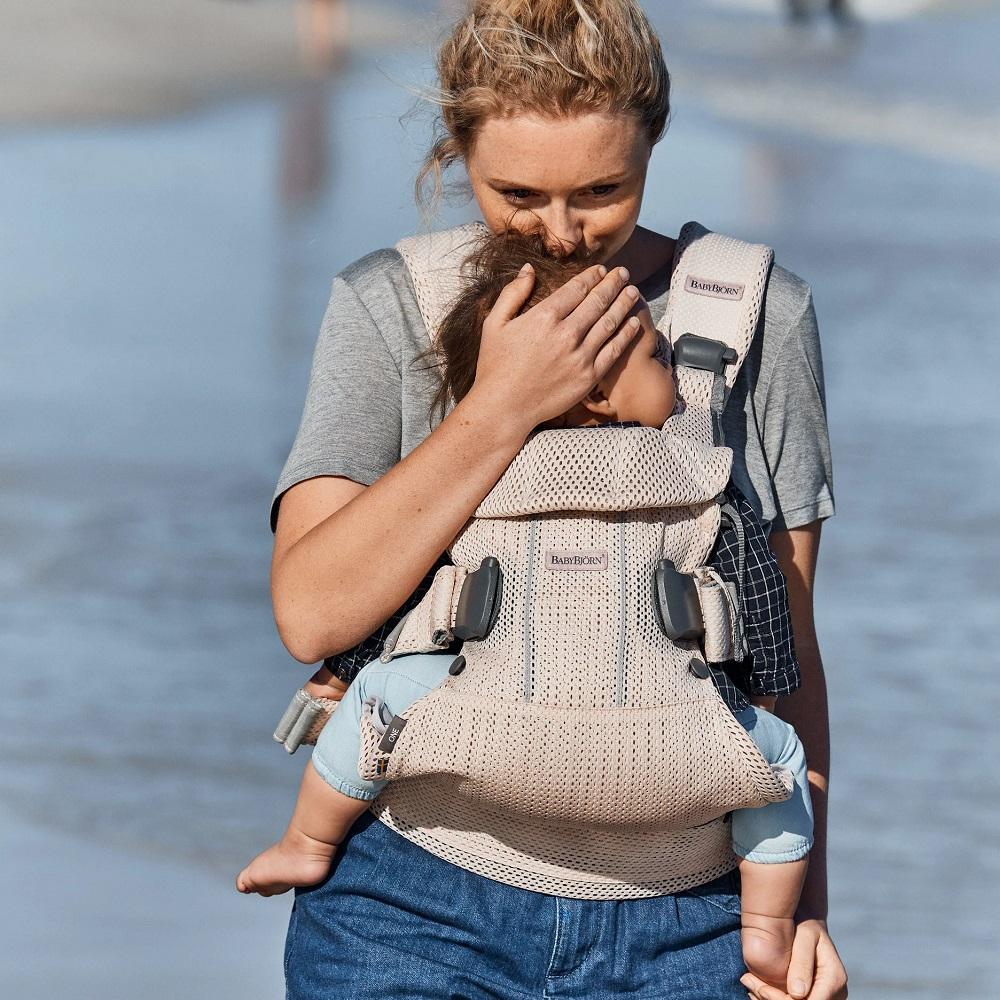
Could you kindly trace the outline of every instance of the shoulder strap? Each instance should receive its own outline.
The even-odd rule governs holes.
[[[461,265],[472,250],[475,243],[487,230],[486,224],[477,221],[448,229],[411,236],[399,240],[395,247],[400,253],[409,273],[415,292],[417,301],[430,341],[433,342],[448,309],[461,292]]]
[[[683,411],[669,418],[663,429],[702,441],[722,444],[721,413],[757,330],[769,272],[774,258],[773,250],[762,244],[752,244],[710,231],[694,220],[683,225],[675,246],[674,265],[666,313],[661,323],[674,348],[679,391],[685,405]],[[687,335],[721,343],[721,348],[682,339]]]

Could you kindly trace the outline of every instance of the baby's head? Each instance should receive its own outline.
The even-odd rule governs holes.
[[[467,260],[465,289],[442,322],[433,352],[441,359],[443,383],[432,405],[442,406],[449,396],[457,403],[470,391],[475,378],[483,324],[504,286],[515,279],[526,260],[534,266],[535,278],[532,295],[521,311],[525,312],[595,262],[579,254],[557,259],[549,254],[539,234],[526,235],[514,230],[484,237]],[[623,355],[585,398],[565,413],[541,425],[545,428],[600,425],[611,421],[637,420],[644,426],[661,427],[674,410],[675,390],[669,343],[655,328],[647,305],[641,296],[629,314],[638,317],[642,328],[628,344]]]

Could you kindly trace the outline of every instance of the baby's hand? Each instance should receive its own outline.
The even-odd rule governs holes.
[[[303,686],[303,690],[312,697],[331,699],[339,701],[347,690],[349,685],[345,682],[333,676],[332,672],[327,667],[321,667]]]

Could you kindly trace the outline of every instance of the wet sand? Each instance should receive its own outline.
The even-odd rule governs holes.
[[[295,14],[296,0],[158,0],[149,4],[127,0],[89,0],[84,4],[70,0],[5,0],[0,9],[0,62],[3,84],[0,88],[0,125],[72,124],[134,119],[190,111],[206,101],[300,84],[314,76],[302,55],[303,48]],[[391,2],[348,3],[346,43],[351,51],[422,43],[424,22]]]

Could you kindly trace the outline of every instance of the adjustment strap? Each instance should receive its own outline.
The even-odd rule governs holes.
[[[669,434],[676,434],[694,441],[721,445],[721,407],[715,412],[714,403],[725,390],[724,380],[710,372],[679,366],[675,368],[678,393],[681,405],[663,426],[663,431]],[[717,388],[716,382],[721,382],[721,388]]]
[[[273,734],[273,739],[285,748],[288,753],[294,753],[301,744],[315,745],[324,726],[339,704],[338,700],[312,697],[301,687],[294,695]]]
[[[704,406],[707,394],[708,414],[692,415],[681,432],[702,437],[706,428],[706,419],[713,446],[723,446],[725,442],[722,421],[722,415],[727,397],[727,369],[739,361],[738,351],[723,342],[689,333],[679,337],[674,347],[674,363],[679,378],[682,370],[688,373],[697,372],[700,378],[694,380],[689,373],[686,380],[697,383],[698,387],[690,399],[682,394],[685,405]],[[675,432],[679,430],[678,425],[672,425]]]
[[[465,566],[444,565],[436,572],[431,585],[418,604],[399,622],[386,639],[379,658],[383,662],[388,662],[395,657],[411,653],[445,651],[456,638],[453,631],[459,598],[468,570]]]
[[[710,663],[724,662],[733,659],[736,640],[736,623],[738,618],[733,590],[713,567],[703,566],[695,569],[694,576],[704,624],[703,647],[706,661]]]

